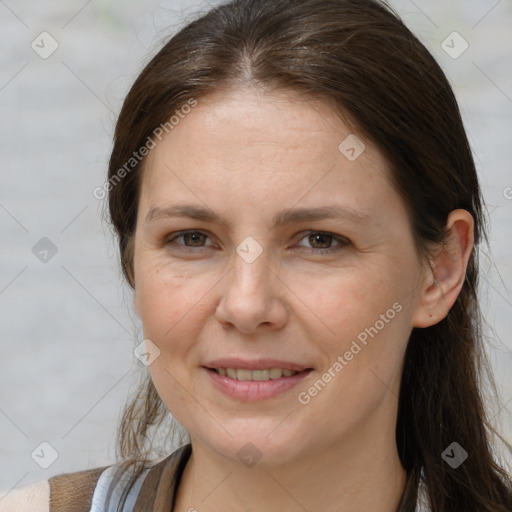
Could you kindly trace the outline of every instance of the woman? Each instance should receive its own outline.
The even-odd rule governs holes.
[[[476,289],[478,272],[476,247],[484,236],[482,205],[476,171],[456,102],[445,76],[428,51],[387,7],[373,0],[241,0],[216,8],[175,35],[144,69],[127,96],[118,119],[107,184],[111,219],[118,236],[123,272],[134,292],[134,307],[141,320],[146,340],[138,355],[149,368],[149,377],[124,415],[119,434],[120,464],[53,478],[38,490],[42,510],[63,510],[209,511],[242,510],[501,512],[512,510],[511,479],[497,460],[479,386],[483,351]],[[191,441],[158,462],[148,460],[153,439],[169,411],[185,429]]]

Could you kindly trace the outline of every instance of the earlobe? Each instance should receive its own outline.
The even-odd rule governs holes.
[[[470,213],[465,210],[459,209],[451,212],[448,217],[446,227],[446,239],[435,249],[430,262],[430,268],[426,269],[418,304],[413,319],[413,327],[428,327],[441,321],[446,316],[458,297],[464,283],[468,262],[474,247],[474,221]]]

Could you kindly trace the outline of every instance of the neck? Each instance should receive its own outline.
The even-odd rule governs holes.
[[[262,466],[258,464],[250,468],[220,456],[198,440],[192,439],[192,454],[184,471],[177,494],[175,512],[220,512],[244,510],[248,511],[333,512],[395,512],[405,486],[406,473],[400,463],[396,448],[394,432],[387,428],[376,430],[374,437],[369,437],[367,432],[359,432],[341,446],[328,446],[316,456],[308,456],[285,466]]]

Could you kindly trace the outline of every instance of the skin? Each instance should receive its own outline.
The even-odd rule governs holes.
[[[396,451],[395,432],[400,375],[404,353],[412,327],[426,327],[443,319],[459,294],[473,242],[471,214],[457,209],[448,218],[449,236],[443,248],[432,247],[432,260],[424,261],[415,247],[405,204],[390,183],[387,161],[370,141],[359,135],[366,148],[353,162],[337,149],[341,142],[353,132],[326,102],[311,99],[306,102],[289,91],[266,93],[248,87],[201,97],[196,107],[149,153],[143,173],[134,246],[134,307],[142,322],[145,337],[157,346],[161,353],[149,367],[156,389],[170,412],[190,434],[193,451],[179,487],[175,511],[224,512],[232,510],[386,512],[395,511],[407,478]],[[228,397],[215,388],[202,364],[219,357],[270,357],[304,364],[314,370],[293,389],[267,400],[252,402]],[[401,310],[305,405],[296,396],[310,388],[347,351],[360,332],[374,325],[395,303]],[[319,207],[337,205],[361,213],[366,219],[343,218],[305,221],[272,228],[272,217],[283,209]],[[165,208],[179,203],[190,203],[220,214],[223,223],[160,215],[148,221],[151,208]],[[236,248],[249,236],[256,240],[263,252],[250,264],[237,254]],[[261,459],[251,468],[243,464],[236,453],[249,442],[261,453]],[[181,230],[199,230],[204,236],[171,238]],[[319,231],[340,237],[314,239],[308,236]],[[339,248],[328,254],[322,253],[323,247]]]

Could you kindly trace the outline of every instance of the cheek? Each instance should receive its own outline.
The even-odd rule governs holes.
[[[171,269],[169,265],[153,263],[148,259],[147,263],[142,258],[136,271],[136,285],[134,295],[134,301],[137,313],[142,323],[145,337],[150,339],[159,346],[163,352],[171,348],[174,352],[194,338],[195,330],[199,328],[208,312],[208,293],[219,279],[201,273],[200,277],[189,274],[180,274],[178,269]]]
[[[369,325],[373,324],[378,318],[380,313],[384,313],[397,299],[396,293],[389,282],[375,276],[380,274],[371,269],[364,270],[356,269],[343,269],[338,272],[324,276],[320,279],[315,276],[306,276],[303,280],[295,278],[295,285],[293,289],[301,301],[305,303],[313,314],[310,318],[316,318],[315,324],[333,340],[346,339],[355,335]]]
[[[313,415],[332,419],[325,421],[340,425],[341,429],[354,427],[363,417],[376,409],[386,397],[394,403],[393,397],[399,393],[400,372],[404,353],[410,334],[410,323],[407,309],[392,290],[378,287],[368,287],[365,291],[355,288],[344,288],[354,292],[350,299],[340,294],[328,304],[330,310],[323,310],[331,320],[330,327],[336,334],[321,338],[318,343],[324,353],[323,366],[319,369],[318,378],[311,387],[298,390],[303,393],[298,397],[301,404],[311,402],[315,404],[308,411]]]
[[[411,297],[390,270],[386,273],[384,267],[380,267],[380,273],[371,268],[318,282],[319,286],[310,289],[306,296],[309,304],[314,304],[314,312],[318,318],[310,326],[311,330],[310,335],[318,339],[323,352],[326,369],[330,368],[341,356],[343,368],[340,372],[349,380],[372,377],[369,370],[391,384],[400,365],[410,333]]]
[[[187,297],[190,289],[184,287],[179,281],[166,278],[157,271],[156,272],[147,274],[137,283],[136,292],[136,301],[141,321],[143,325],[145,336],[150,338],[154,338],[161,342],[167,331],[172,331],[173,327],[178,324],[180,318],[184,316],[189,307],[189,301]]]
[[[159,355],[149,367],[151,377],[159,395],[169,410],[177,413],[176,418],[181,423],[182,419],[180,412],[183,408],[190,408],[190,399],[184,389],[184,385],[187,381],[188,363],[194,361],[195,340],[199,339],[200,329],[205,310],[199,301],[209,288],[204,280],[185,278],[169,272],[169,267],[155,265],[144,267],[144,272],[139,271],[136,284],[135,299],[145,338],[151,340],[160,350]]]

